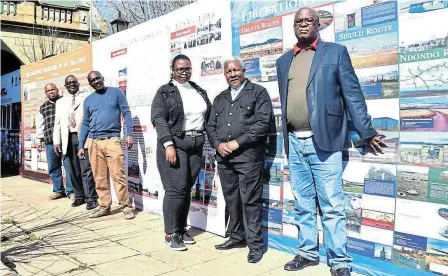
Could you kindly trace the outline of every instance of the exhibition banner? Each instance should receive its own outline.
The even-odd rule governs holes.
[[[45,85],[49,83],[53,83],[58,87],[60,96],[64,96],[68,93],[64,85],[65,79],[68,75],[74,75],[78,77],[80,84],[80,93],[90,93],[90,89],[87,79],[87,74],[91,71],[92,65],[92,54],[91,45],[87,45],[76,50],[30,64],[21,67],[21,76],[22,84],[21,88],[22,112],[22,136],[23,176],[26,177],[48,181],[48,167],[45,148],[39,152],[35,146],[37,142],[36,137],[36,121],[40,106],[47,100],[44,89]],[[65,170],[62,166],[63,173],[65,177]]]
[[[231,55],[230,1],[198,1],[166,15],[149,21],[119,33],[93,43],[93,69],[101,72],[108,86],[119,87],[127,97],[133,118],[134,146],[129,150],[125,150],[125,164],[130,194],[136,208],[162,215],[162,211],[164,192],[156,162],[157,134],[151,122],[151,103],[158,88],[170,80],[172,58],[179,54],[185,54],[191,59],[193,71],[191,79],[205,89],[211,101],[222,91],[228,87],[223,74],[223,59]],[[226,225],[225,214],[225,204],[221,187],[217,173],[214,149],[205,143],[201,172],[192,192],[192,202],[189,215],[189,224],[196,227],[221,235],[225,234]]]
[[[270,133],[271,141],[267,144],[263,192],[263,222],[269,246],[296,254],[299,229],[295,224],[294,199],[291,188],[287,159],[284,153],[281,129],[281,113],[275,63],[278,57],[292,49],[296,41],[293,26],[294,15],[299,8],[308,6],[316,9],[320,17],[320,37],[322,41],[339,43],[347,48],[368,107],[368,112],[377,131],[385,135],[384,142],[388,145],[384,154],[374,155],[361,139],[350,122],[352,146],[343,152],[343,187],[345,198],[344,207],[347,215],[348,251],[354,259],[354,270],[367,275],[403,275],[448,274],[448,50],[448,25],[442,24],[448,16],[448,1],[383,1],[363,0],[331,1],[231,1],[233,55],[243,57],[248,78],[267,88],[271,96],[276,116],[277,133]],[[318,218],[319,244],[325,245],[322,225]],[[321,262],[326,262],[325,246],[320,247]]]

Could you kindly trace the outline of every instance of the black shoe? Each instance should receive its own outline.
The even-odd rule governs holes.
[[[251,263],[257,263],[262,259],[263,255],[263,250],[261,249],[251,249],[248,255],[248,262]]]
[[[227,250],[235,248],[245,248],[247,245],[248,244],[244,241],[240,242],[232,241],[234,240],[229,240],[221,244],[215,246],[215,249],[220,250]]]
[[[96,201],[88,201],[90,202],[86,202],[86,209],[89,210],[96,209],[94,208],[98,207],[98,202]]]
[[[348,268],[341,268],[339,269],[333,270],[332,268],[331,273],[331,275],[334,276],[351,276],[350,269]]]
[[[184,243],[180,234],[179,233],[175,233],[168,236],[165,236],[165,242],[169,247],[171,249],[175,251],[183,251],[187,249]]]
[[[71,205],[73,207],[77,207],[83,204],[85,204],[85,199],[75,199]]]
[[[303,256],[297,255],[293,260],[289,262],[284,266],[284,270],[291,271],[296,271],[300,270],[309,266],[315,266],[319,265],[319,262],[318,261],[314,261],[301,257]]]
[[[185,244],[195,244],[196,242],[192,236],[190,235],[186,229],[184,229],[181,235],[182,239]]]

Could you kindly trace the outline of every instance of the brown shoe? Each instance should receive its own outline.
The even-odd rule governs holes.
[[[54,200],[62,198],[66,197],[65,196],[64,194],[58,193],[54,192],[56,193],[51,194],[49,197],[50,200]]]

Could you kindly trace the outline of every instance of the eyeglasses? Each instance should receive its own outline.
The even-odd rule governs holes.
[[[305,22],[307,26],[308,25],[311,25],[317,21],[315,18],[301,18],[294,20],[294,26],[298,26]]]
[[[179,74],[190,73],[192,72],[192,68],[191,67],[187,67],[185,68],[178,68],[174,69],[175,72]]]
[[[66,82],[65,85],[66,86],[74,85],[78,85],[79,84],[78,81],[68,81],[70,82]]]
[[[244,69],[239,68],[235,68],[227,71],[225,71],[225,75],[226,73],[227,75],[232,73],[236,73],[235,74],[242,71]]]

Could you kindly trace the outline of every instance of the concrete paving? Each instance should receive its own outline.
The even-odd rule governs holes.
[[[51,185],[33,181],[17,176],[1,178],[1,225],[2,235],[1,252],[2,258],[1,275],[34,275],[39,276],[54,275],[75,276],[154,275],[179,276],[204,275],[216,276],[223,275],[277,275],[330,275],[329,268],[322,264],[316,267],[308,268],[301,272],[287,272],[283,270],[283,265],[294,257],[292,255],[270,249],[259,264],[247,264],[247,249],[237,249],[226,251],[216,251],[213,246],[226,240],[216,235],[193,228],[190,231],[197,241],[195,245],[188,246],[188,250],[183,252],[173,252],[164,244],[163,221],[161,217],[150,213],[138,212],[134,220],[124,220],[118,206],[114,206],[113,214],[104,218],[88,219],[90,212],[85,209],[85,205],[72,209],[69,199],[49,200],[48,196],[52,191]]]

